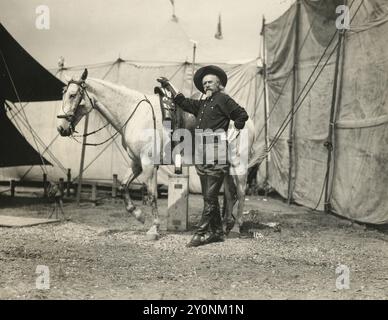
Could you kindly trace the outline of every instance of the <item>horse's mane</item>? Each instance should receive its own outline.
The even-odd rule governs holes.
[[[131,103],[140,101],[144,98],[144,94],[140,92],[126,87],[122,85],[115,84],[101,79],[92,78],[88,78],[86,82],[87,87],[88,91],[92,93],[96,96],[103,101]]]

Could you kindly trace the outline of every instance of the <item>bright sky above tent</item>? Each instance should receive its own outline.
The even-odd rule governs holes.
[[[175,0],[175,13],[179,20],[177,24],[172,21],[172,9],[171,0],[115,0],[111,1],[99,0],[70,0],[66,1],[56,0],[1,0],[0,5],[0,18],[2,23],[21,45],[46,67],[55,68],[60,56],[65,56],[65,65],[71,66],[113,61],[120,56],[124,59],[147,61],[192,61],[192,40],[197,41],[197,62],[233,62],[255,59],[259,53],[259,37],[263,13],[268,22],[278,17],[289,7],[293,0],[179,0]],[[50,10],[50,30],[40,30],[35,27],[35,21],[38,15],[35,11],[38,5],[46,4]],[[215,39],[219,14],[221,14],[223,40]]]

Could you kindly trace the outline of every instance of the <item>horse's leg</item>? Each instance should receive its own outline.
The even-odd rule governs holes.
[[[233,177],[229,175],[226,175],[224,179],[224,209],[223,222],[225,235],[228,235],[230,231],[233,227],[235,223],[235,219],[233,215],[234,204],[235,205],[237,201],[236,192],[236,188],[233,179]]]
[[[157,167],[153,165],[144,165],[143,168],[143,174],[145,178],[145,182],[147,187],[148,199],[147,204],[151,207],[152,211],[153,218],[154,218],[152,227],[148,230],[147,234],[154,240],[158,239],[159,235],[159,229],[160,223],[159,214],[157,206]]]
[[[238,206],[237,208],[236,223],[231,231],[236,233],[240,233],[240,229],[243,223],[242,218],[244,208],[245,200],[246,184],[247,178],[247,174],[242,174],[244,175],[237,175],[233,176],[236,185],[237,191]]]
[[[142,171],[141,166],[137,165],[138,164],[133,164],[131,168],[132,168],[132,172],[129,176],[126,182],[123,186],[124,195],[124,199],[126,211],[132,215],[139,221],[144,224],[145,220],[145,217],[142,212],[141,209],[136,207],[133,202],[130,196],[129,191],[129,187],[130,185],[133,181],[135,179],[139,176]]]

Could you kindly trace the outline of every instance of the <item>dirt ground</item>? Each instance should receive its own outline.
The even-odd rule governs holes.
[[[280,199],[257,196],[247,196],[246,210],[251,212],[246,216],[263,223],[272,222],[280,223],[280,232],[270,228],[260,230],[251,238],[228,237],[226,241],[197,248],[186,248],[185,244],[189,241],[192,231],[183,233],[163,232],[159,241],[147,241],[145,233],[152,219],[149,215],[144,226],[126,214],[122,202],[107,200],[95,207],[90,203],[82,203],[80,208],[70,201],[65,202],[66,213],[71,216],[71,221],[20,228],[0,228],[0,299],[388,299],[388,228],[375,228],[352,223],[334,216],[316,212],[295,205],[289,206]],[[0,215],[9,215],[47,218],[50,206],[37,198],[17,197],[13,200],[3,195],[0,199]],[[46,290],[36,289],[37,265],[46,265],[49,269],[50,288]],[[190,195],[189,219],[191,226],[198,221],[202,208],[201,196]],[[340,274],[335,269],[340,265],[345,265],[349,270],[349,289],[336,288]],[[166,213],[167,199],[159,199],[159,207],[162,215]]]

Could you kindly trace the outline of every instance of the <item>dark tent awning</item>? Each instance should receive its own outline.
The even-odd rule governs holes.
[[[6,167],[26,165],[53,165],[38,153],[20,133],[8,117],[5,110],[4,100],[15,102],[28,102],[62,100],[62,93],[63,83],[43,67],[26,51],[22,48],[19,44],[8,32],[2,24],[0,24],[0,167]]]
[[[62,89],[65,85],[58,79],[43,67],[26,51],[18,43],[8,32],[2,24],[0,24],[0,97],[13,102],[18,102],[19,100],[23,102],[43,101],[62,100]],[[18,96],[14,93],[16,88]]]
[[[7,167],[27,165],[52,165],[32,147],[16,128],[10,120],[6,114],[4,107],[0,107],[0,148],[1,152],[0,161],[0,167]]]

